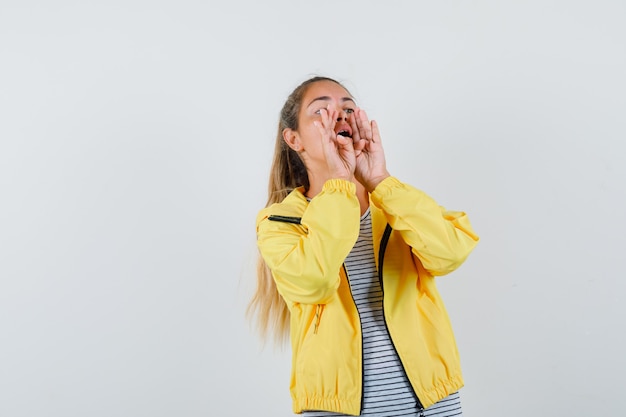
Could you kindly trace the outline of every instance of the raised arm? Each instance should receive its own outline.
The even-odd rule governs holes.
[[[394,177],[388,177],[377,185],[371,195],[371,199],[374,205],[383,210],[388,222],[394,230],[400,232],[403,239],[412,249],[413,254],[418,258],[424,267],[433,275],[444,275],[454,270],[462,264],[479,240],[472,228],[466,214],[462,212],[448,211],[438,205],[433,199],[423,192],[401,182]]]
[[[424,193],[391,177],[386,168],[386,163],[379,130],[375,121],[370,121],[363,109],[358,109],[352,121],[356,158],[355,176],[365,187],[370,194],[373,204],[384,212],[388,222],[394,230],[400,232],[405,242],[412,248],[412,252],[432,275],[444,275],[456,269],[467,257],[478,241],[478,237],[473,231],[465,213],[448,211],[439,206],[434,200]]]
[[[283,203],[271,206],[261,211],[257,219],[257,243],[262,256],[272,272],[279,292],[287,302],[294,302],[312,304],[322,304],[332,300],[339,285],[339,269],[358,238],[360,213],[355,184],[347,180],[335,179],[326,181],[321,192],[307,204],[301,201],[305,207],[299,224],[297,224],[298,211],[289,205],[290,196]]]

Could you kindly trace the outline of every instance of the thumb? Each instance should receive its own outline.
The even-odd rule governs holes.
[[[354,150],[353,142],[351,138],[340,135],[336,135],[336,142],[343,148],[351,150]]]

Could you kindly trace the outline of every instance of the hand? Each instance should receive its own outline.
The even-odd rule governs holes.
[[[378,126],[375,121],[369,121],[366,112],[359,108],[352,115],[350,119],[353,133],[353,143],[356,160],[355,175],[356,179],[366,188],[368,192],[372,192],[379,183],[390,175],[386,168],[386,163],[379,132]]]
[[[321,121],[315,121],[314,124],[318,129],[321,136],[322,146],[328,167],[329,174],[329,178],[352,179],[355,171],[356,162],[356,158],[353,145],[353,139],[339,135],[334,131],[338,115],[337,110],[320,109]]]

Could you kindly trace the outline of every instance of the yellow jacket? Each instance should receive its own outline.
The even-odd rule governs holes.
[[[326,182],[321,192],[309,203],[299,189],[294,190],[282,202],[263,209],[257,217],[257,241],[261,254],[271,270],[279,292],[290,310],[290,336],[292,352],[291,392],[295,414],[307,410],[325,410],[354,415],[360,415],[362,400],[362,342],[360,321],[343,264],[359,235],[360,211],[355,185],[349,181],[334,179]],[[425,408],[463,387],[459,356],[448,315],[436,287],[434,277],[446,274],[454,270],[464,261],[478,241],[465,213],[446,211],[423,192],[390,177],[380,183],[370,196],[375,257],[384,293],[384,314],[391,338],[418,399]]]

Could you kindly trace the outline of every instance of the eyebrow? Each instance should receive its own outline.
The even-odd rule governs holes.
[[[327,101],[331,100],[331,97],[327,96],[323,96],[313,99],[307,106],[307,108],[311,106],[314,102],[319,101]],[[354,100],[350,97],[343,97],[340,101],[346,103],[344,102],[350,101],[354,103]]]

